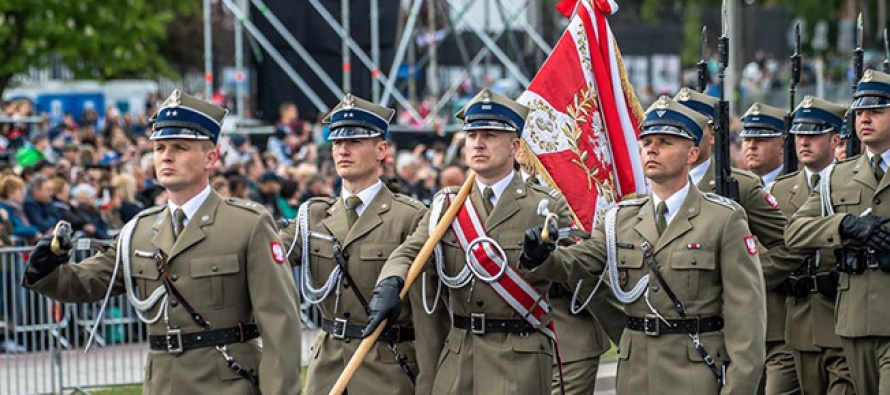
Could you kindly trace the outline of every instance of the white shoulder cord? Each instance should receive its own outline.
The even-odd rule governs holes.
[[[437,281],[436,293],[432,307],[430,307],[427,298],[427,283],[426,272],[422,272],[422,299],[424,309],[428,315],[432,315],[438,304],[441,293],[441,288],[444,281],[443,256],[441,244],[437,242],[433,251],[436,268],[439,275],[440,281]],[[428,234],[432,234],[439,221],[444,207],[444,203],[447,195],[443,193],[435,196],[430,208],[430,214],[428,224]],[[449,281],[454,279],[449,277]]]
[[[302,276],[302,285],[300,288],[304,300],[313,305],[317,305],[325,299],[336,286],[337,281],[341,274],[341,269],[339,265],[335,265],[332,271],[323,285],[319,288],[314,288],[310,268],[309,240],[313,237],[332,242],[335,241],[332,236],[309,231],[308,218],[308,210],[310,203],[308,202],[300,207],[297,218],[300,235],[302,239],[302,260],[301,264]],[[289,256],[297,242],[296,234],[286,256]]]
[[[160,319],[162,311],[167,302],[167,292],[165,287],[158,287],[144,300],[139,298],[138,289],[134,289],[132,278],[132,263],[130,259],[130,246],[133,233],[135,229],[136,221],[132,220],[124,226],[119,237],[119,242],[117,248],[117,258],[124,270],[124,280],[126,292],[128,299],[133,306],[140,320],[147,324],[152,324],[156,322]],[[161,301],[161,305],[154,317],[147,318],[147,312]]]
[[[607,256],[607,270],[612,290],[619,302],[625,304],[629,304],[635,301],[647,291],[649,282],[649,274],[644,275],[634,286],[629,292],[625,292],[621,288],[618,277],[617,256],[616,223],[619,206],[611,208],[606,214],[605,219],[605,225]]]
[[[578,281],[569,304],[570,312],[574,315],[579,314],[592,300],[594,296],[603,282],[606,274],[602,273],[599,278],[594,288],[587,297],[582,304],[577,304],[576,308],[576,301],[578,301],[581,288],[584,280],[582,279]]]
[[[445,271],[442,255],[441,245],[438,242],[434,250],[437,272],[441,281],[448,287],[453,289],[462,287],[468,284],[472,279],[472,273],[468,266],[464,266],[456,276],[449,276]],[[432,205],[429,224],[429,233],[433,232],[440,219],[444,205],[445,193],[436,197]]]

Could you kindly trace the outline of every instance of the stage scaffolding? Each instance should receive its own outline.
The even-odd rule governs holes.
[[[370,0],[371,12],[367,15],[350,15],[349,0],[341,0],[341,15],[332,15],[320,0],[307,0],[318,16],[341,37],[342,83],[338,86],[331,75],[314,61],[304,46],[261,0],[204,0],[205,94],[209,97],[213,88],[213,63],[211,23],[213,5],[221,2],[226,16],[234,20],[235,70],[244,71],[243,34],[247,33],[251,44],[260,46],[320,112],[328,112],[332,103],[323,102],[316,91],[301,77],[250,19],[249,5],[255,7],[280,36],[307,64],[326,90],[338,98],[351,90],[349,74],[356,72],[351,66],[354,59],[372,72],[372,100],[383,105],[401,107],[417,125],[431,126],[469,77],[477,87],[490,82],[490,75],[479,76],[478,69],[487,74],[497,70],[502,80],[522,90],[527,87],[535,71],[525,66],[530,47],[541,61],[553,48],[542,35],[542,16],[540,0],[401,0],[396,50],[392,59],[380,59],[379,0]],[[439,43],[448,36],[454,36],[460,56],[459,72],[444,73],[440,66]],[[371,32],[369,52],[362,48],[354,41],[349,30],[350,18],[369,18]],[[399,66],[408,63],[426,71],[425,97],[418,97],[414,79],[397,80]],[[243,115],[245,92],[240,83],[236,95],[236,114]],[[468,36],[482,42],[482,48],[474,54],[469,53],[467,42]],[[503,35],[511,31],[521,33],[519,41],[513,34],[499,44]],[[420,111],[419,105],[425,98],[429,111]],[[380,66],[386,63],[392,64],[387,71]]]

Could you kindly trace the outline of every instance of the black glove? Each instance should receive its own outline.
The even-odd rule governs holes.
[[[533,269],[539,266],[549,257],[550,253],[556,249],[554,241],[558,236],[558,230],[555,221],[550,221],[548,227],[551,239],[548,243],[542,239],[543,226],[538,226],[527,229],[525,233],[523,245],[523,252],[519,260],[525,268]]]
[[[59,266],[69,261],[69,253],[72,247],[72,243],[70,233],[61,231],[58,237],[60,249],[65,252],[60,255],[54,254],[51,250],[52,234],[43,235],[34,248],[29,258],[29,263],[26,272],[29,281],[33,283],[39,280],[52,272]]]
[[[842,238],[855,240],[879,252],[890,252],[890,231],[883,225],[890,220],[869,214],[861,217],[851,215],[845,216],[842,220],[839,227],[839,232]]]
[[[375,288],[372,297],[369,303],[369,322],[360,336],[364,338],[374,332],[385,318],[387,321],[387,327],[393,324],[398,317],[400,310],[401,301],[399,296],[405,281],[395,275],[382,280]]]

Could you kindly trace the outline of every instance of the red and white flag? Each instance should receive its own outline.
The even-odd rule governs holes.
[[[618,48],[605,16],[614,14],[619,6],[612,0],[563,0],[557,7],[564,15],[571,16],[571,21],[549,56],[518,101],[531,108],[522,137],[524,142],[518,160],[564,194],[575,215],[576,224],[590,232],[602,213],[622,199],[645,193],[646,187],[639,155],[638,137],[643,111],[627,78]]]

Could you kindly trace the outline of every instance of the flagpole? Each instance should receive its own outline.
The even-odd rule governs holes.
[[[436,227],[423,246],[408,270],[403,288],[400,293],[400,299],[404,300],[411,286],[420,275],[421,271],[432,253],[436,245],[450,227],[454,218],[471,191],[476,175],[473,171],[469,175],[456,196],[440,219]],[[328,395],[340,395],[345,391],[347,385],[387,325],[385,318],[372,334],[363,340],[330,391]]]

